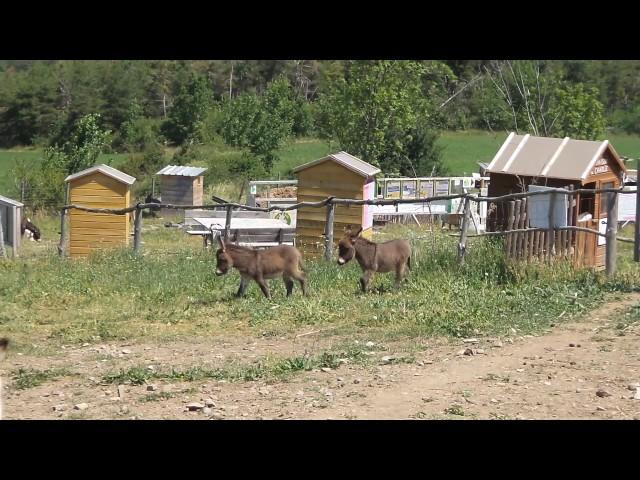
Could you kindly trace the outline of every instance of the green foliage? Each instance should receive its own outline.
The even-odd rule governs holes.
[[[555,101],[550,114],[556,119],[552,126],[552,130],[555,136],[562,137],[567,136],[576,139],[593,140],[601,138],[604,133],[604,124],[603,107],[598,98],[598,92],[595,87],[587,88],[581,83],[560,88],[555,93]]]
[[[355,61],[349,63],[345,76],[334,79],[327,86],[327,90],[319,99],[319,120],[323,125],[320,132],[337,139],[342,149],[380,167],[385,172],[399,172],[403,174],[423,174],[432,169],[430,161],[438,160],[437,150],[429,150],[433,145],[430,134],[426,132],[433,107],[424,94],[424,89],[432,87],[427,78],[434,68],[417,61]],[[424,171],[416,171],[416,163]]]
[[[286,78],[280,77],[268,85],[264,95],[244,94],[226,103],[223,110],[222,135],[225,142],[229,145],[247,150],[251,154],[244,157],[244,165],[248,168],[254,169],[254,160],[249,160],[251,156],[259,159],[265,172],[270,172],[274,163],[277,159],[276,152],[286,138],[290,136],[296,116],[297,104],[292,90]]]
[[[130,105],[125,119],[121,126],[118,142],[122,147],[128,151],[143,151],[151,147],[161,143],[160,127],[160,123],[153,119],[148,118],[143,115],[143,108],[135,98]]]
[[[164,123],[162,129],[165,136],[171,141],[179,145],[186,143],[197,143],[202,141],[202,126],[207,117],[209,111],[213,106],[213,96],[211,88],[208,81],[205,77],[197,75],[193,75],[187,84],[181,87],[173,105],[170,111],[168,120]]]

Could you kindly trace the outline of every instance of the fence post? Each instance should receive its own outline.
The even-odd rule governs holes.
[[[513,229],[515,205],[515,201],[508,201],[507,220],[507,232]],[[505,241],[505,252],[507,258],[511,258],[511,246],[513,239],[513,233],[507,233]]]
[[[139,253],[141,244],[141,234],[142,212],[143,211],[140,207],[140,204],[138,203],[135,210],[134,217],[134,253]]]
[[[547,233],[546,246],[547,252],[546,252],[548,263],[550,263],[552,258],[552,249],[555,244],[555,208],[554,210],[556,196],[556,192],[551,192],[549,205],[548,220],[549,224]]]
[[[60,242],[58,246],[58,252],[60,256],[64,256],[65,254],[66,221],[66,217],[67,209],[62,208],[61,213],[61,217],[60,238]]]
[[[617,244],[616,239],[618,222],[617,221],[617,193],[609,193],[609,200],[607,206],[607,219],[606,242],[606,255],[605,259],[606,271],[607,276],[611,277],[615,275],[616,271],[616,262]]]
[[[637,169],[636,172],[636,208],[634,230],[634,262],[640,262],[640,193],[639,182],[637,177],[640,173],[640,157],[636,164]]]
[[[3,225],[2,214],[0,210],[0,257],[7,257],[5,248],[4,239]],[[13,245],[14,253],[17,245]]]
[[[232,211],[233,207],[231,206],[227,206],[226,208],[226,212],[225,229],[224,240],[227,241],[230,237],[231,224],[232,216]]]
[[[465,261],[464,257],[466,249],[467,230],[468,230],[470,214],[470,198],[465,196],[464,211],[463,220],[462,222],[460,238],[458,246],[458,260],[460,265],[463,265]]]
[[[567,195],[569,208],[568,213],[567,226],[574,226],[574,210],[573,203],[576,199],[576,195]],[[567,238],[566,247],[566,254],[569,258],[573,258],[572,246],[573,240],[573,233],[570,229],[566,233]],[[575,186],[572,184],[568,186],[568,190],[573,191]]]
[[[332,257],[333,247],[334,219],[335,211],[335,206],[331,199],[327,205],[326,219],[325,226],[325,246],[324,257],[326,261],[331,261]]]

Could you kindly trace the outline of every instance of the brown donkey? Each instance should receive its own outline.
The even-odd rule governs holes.
[[[265,280],[282,276],[287,290],[287,297],[291,295],[294,284],[293,279],[299,280],[304,295],[308,295],[305,286],[305,276],[303,272],[302,255],[295,247],[287,245],[281,245],[262,250],[257,250],[232,244],[227,244],[218,236],[220,247],[216,253],[217,262],[216,275],[225,275],[231,267],[236,268],[241,276],[240,287],[235,297],[240,297],[244,295],[248,282],[252,279],[258,283],[265,297],[270,298],[270,292]]]
[[[381,243],[375,243],[361,237],[362,227],[353,235],[350,225],[345,231],[345,235],[339,242],[339,253],[338,264],[343,265],[347,263],[355,256],[363,272],[360,282],[362,291],[366,292],[369,283],[375,272],[385,273],[395,271],[396,275],[395,283],[397,288],[410,268],[411,248],[408,241],[403,239],[396,239]]]

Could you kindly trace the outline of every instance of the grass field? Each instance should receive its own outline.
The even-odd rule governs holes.
[[[478,162],[489,162],[500,147],[507,135],[506,132],[493,133],[478,131],[467,131],[465,132],[444,132],[437,143],[443,148],[442,153],[445,165],[449,168],[451,175],[463,175],[478,171]],[[282,147],[278,152],[279,160],[275,163],[272,178],[293,178],[289,171],[297,166],[340,149],[336,144],[312,138],[305,138],[296,140]],[[10,172],[15,161],[29,162],[36,166],[42,152],[35,149],[22,149],[20,150],[0,150],[0,194],[11,196],[15,195]],[[622,134],[613,134],[608,137],[620,155],[635,158],[640,157],[640,137]],[[100,161],[117,166],[126,159],[126,154],[101,155]],[[220,157],[221,160],[240,155],[235,150],[226,148],[220,151],[217,147],[211,155]],[[629,168],[635,168],[634,164]]]
[[[367,335],[390,339],[438,336],[453,337],[486,334],[501,334],[515,328],[521,332],[535,332],[548,327],[560,317],[565,321],[586,311],[612,292],[631,291],[640,284],[640,268],[632,262],[629,248],[620,248],[619,274],[615,280],[607,280],[603,275],[585,270],[575,271],[565,264],[553,267],[513,265],[506,262],[496,244],[480,239],[469,245],[467,265],[460,267],[456,261],[456,239],[442,234],[433,235],[422,229],[395,227],[378,236],[379,240],[401,236],[410,239],[414,250],[410,280],[396,292],[388,275],[374,277],[372,292],[363,295],[358,292],[359,268],[352,263],[341,269],[333,263],[307,261],[310,297],[303,297],[296,285],[293,297],[286,299],[282,281],[271,280],[273,299],[265,300],[255,284],[250,285],[246,299],[233,299],[239,280],[237,272],[221,277],[214,276],[215,260],[211,252],[202,250],[201,243],[178,230],[165,228],[160,220],[144,220],[143,255],[135,258],[129,250],[98,254],[86,260],[61,259],[56,255],[57,219],[38,219],[44,234],[45,243],[26,242],[22,258],[15,260],[0,260],[0,324],[3,333],[19,342],[37,343],[37,339],[66,343],[124,340],[132,338],[175,338],[194,336],[239,335],[281,335],[297,331],[302,327],[328,328],[340,335]]]

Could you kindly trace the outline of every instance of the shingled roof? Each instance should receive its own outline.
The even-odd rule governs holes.
[[[328,156],[315,160],[299,166],[292,171],[295,173],[323,162],[333,160],[346,168],[364,177],[371,177],[381,172],[380,169],[362,160],[343,151],[329,155]]]
[[[488,172],[523,176],[555,178],[577,180],[583,180],[588,177],[596,162],[607,150],[619,165],[622,172],[626,170],[623,162],[613,147],[607,140],[601,141],[573,140],[568,137],[562,138],[539,137],[528,135],[518,135],[512,132],[507,138],[487,168]]]

